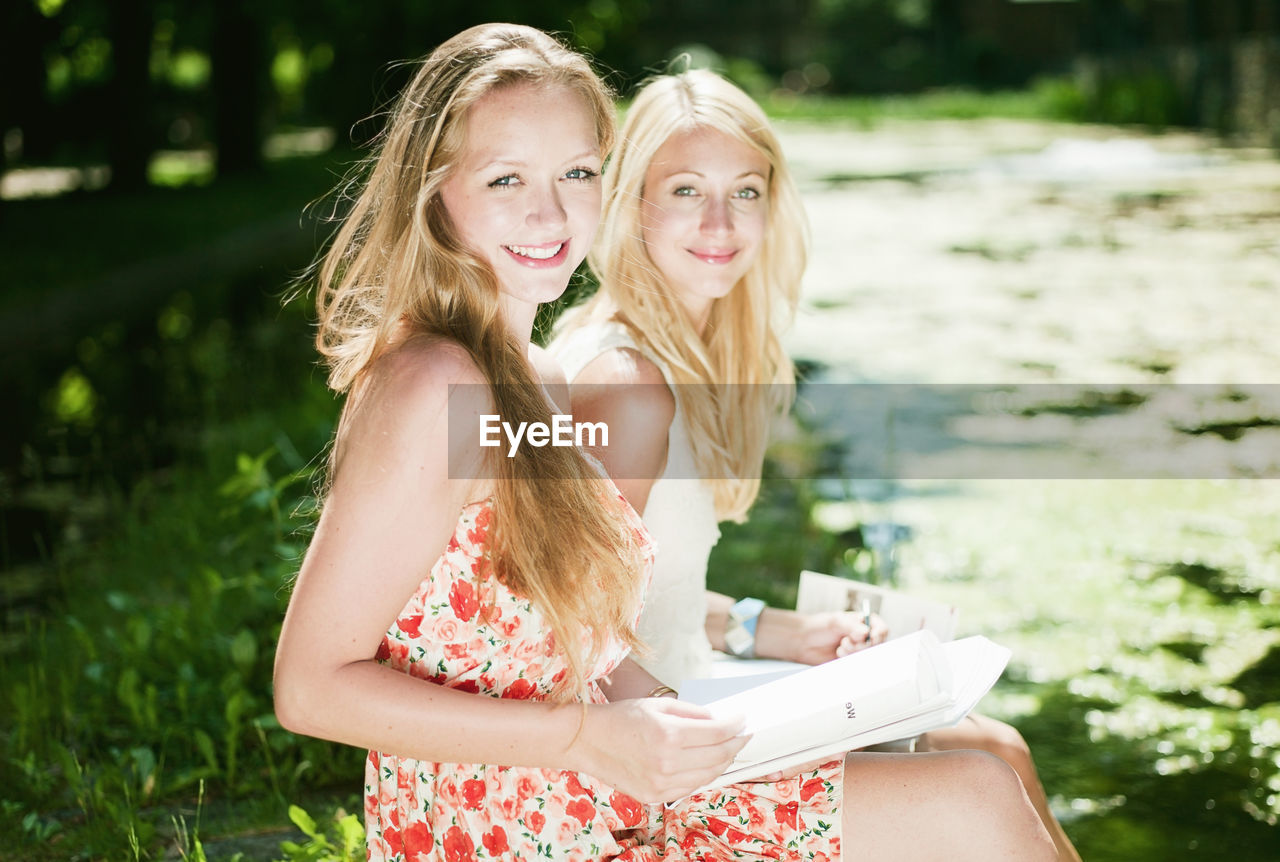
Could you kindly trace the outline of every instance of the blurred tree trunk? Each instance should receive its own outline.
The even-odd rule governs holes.
[[[936,61],[936,83],[945,83],[955,81],[959,75],[957,48],[963,32],[964,23],[960,9],[961,0],[932,0],[929,22],[933,37],[933,44]]]
[[[22,157],[41,156],[51,147],[47,130],[51,128],[49,105],[45,90],[44,46],[57,35],[56,24],[39,14],[32,3],[7,3],[0,12],[0,23],[6,33],[11,34],[4,51],[0,51],[0,110],[0,176],[9,169],[8,143],[2,139],[12,131],[19,136]],[[3,220],[4,206],[0,199],[0,220]]]
[[[113,190],[130,191],[145,187],[152,142],[150,131],[150,54],[154,24],[152,16],[151,0],[121,0],[108,6],[108,34],[112,49],[113,74],[107,91],[111,106],[112,123],[108,133],[108,160],[111,170],[111,186]]]
[[[262,119],[266,66],[265,35],[249,0],[217,0],[213,5],[214,14],[211,57],[214,106],[214,137],[217,147],[217,177],[256,172],[262,165]]]

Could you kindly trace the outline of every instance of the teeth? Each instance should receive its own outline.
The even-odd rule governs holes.
[[[563,243],[551,247],[540,248],[519,246],[505,246],[511,251],[516,254],[538,260],[543,260],[552,258],[562,249]]]

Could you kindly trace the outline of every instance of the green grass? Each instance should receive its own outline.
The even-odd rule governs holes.
[[[899,550],[901,587],[959,606],[962,633],[984,633],[1014,650],[1014,661],[982,710],[1018,725],[1031,744],[1047,789],[1065,812],[1066,827],[1086,859],[1096,862],[1193,858],[1256,862],[1273,858],[1280,817],[1280,544],[1280,483],[1261,481],[1020,481],[1012,482],[914,483],[900,487],[888,502],[824,501],[785,485],[771,487],[748,525],[728,528],[712,559],[712,587],[735,595],[757,594],[785,603],[794,597],[795,572],[826,556],[818,570],[854,574],[866,568],[864,554],[846,554],[833,535],[861,520],[892,519],[913,526],[915,537]]]
[[[775,95],[764,100],[764,106],[771,117],[790,120],[848,122],[868,127],[884,121],[999,118],[1053,121],[1075,119],[1074,88],[1069,82],[1045,80],[1028,89],[986,92],[962,88],[948,88],[901,96],[831,97],[810,95],[791,97]]]
[[[123,351],[109,336],[113,327],[86,337],[78,368],[93,408],[64,413],[57,398],[46,401],[28,447],[29,474],[20,493],[63,519],[60,542],[40,561],[23,565],[39,575],[28,580],[35,610],[6,607],[6,634],[0,653],[0,686],[6,706],[0,724],[6,755],[0,766],[0,857],[8,859],[131,858],[173,842],[173,817],[193,811],[199,792],[220,816],[206,820],[204,833],[286,826],[287,804],[320,787],[348,788],[361,769],[361,754],[284,732],[275,720],[270,699],[272,654],[292,578],[309,531],[314,468],[331,434],[337,406],[318,374],[307,374],[312,360],[306,321],[298,308],[280,311],[271,283],[263,285],[248,323],[232,324],[228,309],[205,302],[179,303],[183,325],[159,326],[145,346]],[[116,470],[123,460],[131,464],[124,478]]]

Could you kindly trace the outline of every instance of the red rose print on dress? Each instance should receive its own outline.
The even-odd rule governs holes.
[[[519,634],[522,627],[522,621],[517,617],[505,619],[498,619],[491,622],[501,633],[504,637],[510,640],[514,640]]]
[[[779,825],[791,827],[796,827],[798,819],[799,802],[792,801],[779,806],[775,812],[776,821]]]
[[[571,796],[592,796],[591,792],[584,788],[577,773],[570,771],[564,772],[565,782],[565,786]]]
[[[502,827],[495,825],[491,830],[483,835],[482,842],[490,855],[494,857],[498,857],[507,852],[509,848],[506,834]]]
[[[429,825],[422,821],[416,821],[410,825],[403,831],[404,850],[407,862],[426,862],[434,845],[434,837]]]
[[[491,510],[488,508],[483,508],[476,516],[473,528],[467,531],[467,539],[470,544],[477,547],[483,547],[487,541],[488,529],[491,518]]]
[[[449,602],[456,616],[463,622],[470,621],[477,613],[479,606],[474,585],[468,581],[458,580],[453,583],[449,597]]]
[[[625,794],[615,791],[610,798],[610,804],[621,820],[624,827],[631,828],[639,825],[643,818],[643,807],[639,801]]]
[[[420,627],[423,620],[423,614],[419,613],[410,616],[402,617],[398,622],[398,626],[403,633],[412,638],[416,638],[420,636]]]
[[[575,797],[565,808],[567,814],[577,819],[584,827],[594,818],[596,811],[595,806],[587,799]]]
[[[389,826],[383,829],[382,838],[390,849],[391,854],[401,853],[402,847],[401,837],[398,829]]]
[[[536,691],[536,686],[528,679],[521,678],[516,680],[506,687],[501,693],[501,697],[507,699],[514,699],[525,700],[530,699]]]
[[[526,819],[526,823],[534,834],[540,834],[545,824],[546,820],[544,815],[541,812],[535,811],[529,814]]]
[[[804,783],[801,789],[801,797],[802,801],[808,801],[816,794],[825,792],[826,787],[824,781],[820,778],[811,778]]]
[[[484,805],[486,792],[484,782],[477,779],[468,779],[462,783],[462,794],[465,808],[473,810],[478,810]]]
[[[442,843],[445,853],[446,862],[472,862],[476,860],[475,845],[470,835],[457,826],[451,826],[445,833]]]

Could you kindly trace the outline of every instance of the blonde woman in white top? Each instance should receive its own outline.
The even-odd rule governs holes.
[[[705,590],[707,556],[719,537],[718,520],[743,520],[757,494],[770,420],[790,408],[794,370],[778,336],[794,311],[806,258],[805,217],[800,199],[767,118],[748,96],[712,72],[693,71],[657,79],[641,89],[629,112],[605,181],[605,208],[600,233],[588,258],[602,285],[595,297],[563,316],[551,347],[570,379],[574,419],[608,424],[609,446],[599,451],[608,472],[647,525],[658,547],[655,571],[638,630],[651,653],[637,658],[655,677],[672,683],[707,672],[713,649],[726,649],[725,632],[734,599]],[[936,840],[945,842],[953,805],[965,782],[948,758],[986,755],[956,751],[920,755],[855,753],[846,758],[844,824],[851,845],[877,859],[905,851],[917,858]],[[859,614],[803,614],[770,608],[758,616],[753,645],[756,656],[819,663],[887,636],[877,621],[869,632]],[[1020,843],[1016,858],[1054,858],[1043,814],[1029,825],[1019,817],[1037,813],[1021,783],[1014,781],[996,804],[1015,818],[987,834]],[[1015,775],[1005,763],[988,757],[992,774]],[[904,802],[918,794],[928,801],[923,809]]]

